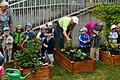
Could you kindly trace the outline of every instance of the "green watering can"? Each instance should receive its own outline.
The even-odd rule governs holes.
[[[5,76],[7,79],[8,80],[25,80],[33,73],[35,73],[35,70],[31,70],[27,75],[23,77],[21,76],[21,72],[19,70],[11,68],[9,68],[5,70]]]

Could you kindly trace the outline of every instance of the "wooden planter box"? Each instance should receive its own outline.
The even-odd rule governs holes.
[[[120,55],[113,55],[109,54],[105,51],[100,50],[100,59],[104,61],[106,63],[112,65],[120,65]]]
[[[39,69],[38,69],[36,73],[29,76],[26,80],[51,80],[52,78],[51,79],[52,73],[52,66],[50,65],[51,66],[46,66],[42,67]],[[22,75],[25,75],[30,72],[30,69],[27,69],[22,71]]]
[[[81,61],[77,62],[71,61],[66,57],[58,51],[56,49],[54,52],[54,56],[57,61],[67,70],[71,73],[74,74],[74,73],[85,72],[90,72],[95,70],[96,68],[96,61],[92,59],[90,60],[85,61]]]

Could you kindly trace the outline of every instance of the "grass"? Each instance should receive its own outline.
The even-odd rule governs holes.
[[[54,64],[53,71],[52,80],[120,80],[120,66],[114,66],[108,65],[104,63],[101,61],[99,62],[98,62],[96,66],[96,70],[94,72],[84,73],[75,74],[73,75],[71,74],[67,71],[60,65],[56,62]]]
[[[53,70],[52,75],[52,80],[120,80],[120,66],[114,66],[108,65],[101,61],[99,61],[96,65],[96,70],[93,72],[83,73],[75,74],[73,75],[66,70],[59,64],[58,65],[58,61],[57,63],[55,60],[53,69],[52,72]],[[11,66],[8,67],[13,67],[15,66],[11,64],[7,64]],[[9,66],[5,66],[7,67]]]

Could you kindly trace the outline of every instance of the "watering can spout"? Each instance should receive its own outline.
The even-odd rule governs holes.
[[[29,73],[23,77],[20,77],[21,80],[25,80],[32,74],[30,73]]]
[[[26,80],[31,74],[35,74],[36,72],[35,68],[34,70],[33,68],[28,74],[23,77],[19,77],[22,79],[20,80]]]

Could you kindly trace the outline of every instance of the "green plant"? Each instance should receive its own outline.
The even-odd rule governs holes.
[[[84,53],[83,54],[79,48],[73,48],[71,44],[71,42],[69,42],[65,44],[65,48],[63,49],[61,49],[61,53],[62,53],[71,60],[75,61],[86,60],[88,57],[88,55]]]
[[[96,4],[95,8],[93,8],[92,12],[94,16],[97,16],[95,17],[101,20],[101,21],[106,22],[107,27],[110,27],[110,25],[119,23],[120,21],[120,14],[119,16],[120,10],[120,5],[114,4],[109,4],[101,3],[97,5]]]
[[[109,54],[120,54],[120,49],[116,43],[111,43],[106,41],[105,43],[104,41],[104,45],[100,48],[103,50],[108,51]]]
[[[95,8],[93,8],[92,12],[95,17],[100,20],[106,23],[106,26],[104,28],[104,34],[108,42],[109,38],[108,37],[109,35],[109,33],[111,29],[110,30],[110,26],[114,24],[118,24],[120,21],[120,14],[119,16],[120,10],[120,5],[114,4],[106,4],[103,2],[95,6]]]
[[[33,40],[27,41],[27,48],[23,51],[18,51],[16,54],[16,59],[15,57],[16,63],[16,65],[21,66],[23,68],[36,68],[40,67],[43,63],[43,61],[40,57],[39,54],[40,50],[39,52],[40,48],[41,42],[39,39],[37,39]]]

